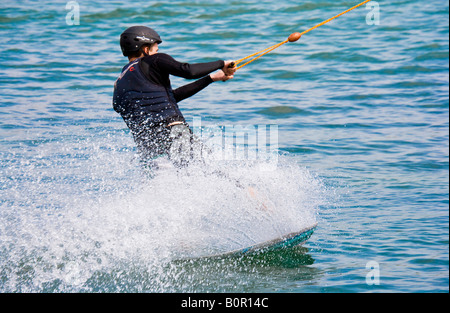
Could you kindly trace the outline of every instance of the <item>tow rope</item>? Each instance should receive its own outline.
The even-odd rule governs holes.
[[[239,66],[235,69],[239,69],[250,63],[254,61],[284,44],[288,42],[294,42],[298,40],[305,34],[329,22],[346,13],[363,5],[372,0],[365,0],[359,4],[339,14],[320,23],[302,32],[295,32],[290,35],[287,39],[277,44],[270,47],[257,52],[238,60],[231,64],[231,68],[250,58],[254,57],[254,58]]]

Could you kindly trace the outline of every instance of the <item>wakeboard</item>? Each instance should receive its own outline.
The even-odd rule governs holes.
[[[317,226],[317,222],[313,225],[305,228],[297,232],[290,233],[286,235],[267,241],[253,245],[248,247],[214,255],[208,257],[214,257],[237,256],[244,255],[253,253],[264,252],[270,252],[279,250],[284,249],[288,249],[297,246],[301,245],[307,241],[312,235]]]

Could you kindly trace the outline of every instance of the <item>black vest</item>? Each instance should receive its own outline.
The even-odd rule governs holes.
[[[152,128],[156,126],[167,125],[174,121],[179,121],[186,122],[176,102],[171,86],[166,87],[152,83],[142,72],[140,66],[141,58],[130,63],[124,67],[121,74],[115,83],[113,99],[113,109],[120,114],[135,136],[144,129]]]

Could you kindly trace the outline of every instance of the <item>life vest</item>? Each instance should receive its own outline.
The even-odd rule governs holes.
[[[115,83],[113,99],[113,109],[120,114],[135,136],[145,128],[147,129],[156,126],[165,126],[172,122],[177,121],[186,122],[176,102],[172,88],[159,85],[152,83],[142,72],[140,66],[141,58],[131,62],[123,68],[122,72]]]

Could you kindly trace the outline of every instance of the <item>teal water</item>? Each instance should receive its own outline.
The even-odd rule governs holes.
[[[449,6],[447,1],[379,1],[380,15],[379,25],[367,25],[366,16],[370,11],[363,6],[303,36],[298,42],[287,44],[238,71],[234,80],[213,85],[180,105],[188,121],[199,116],[205,125],[278,125],[279,158],[275,171],[260,171],[245,163],[212,165],[260,191],[273,211],[256,210],[255,201],[229,181],[207,175],[195,168],[180,172],[168,171],[152,180],[141,174],[130,133],[111,105],[112,87],[125,61],[118,46],[119,35],[127,26],[143,24],[155,28],[164,40],[159,50],[187,62],[201,62],[219,59],[237,59],[284,40],[291,32],[304,30],[358,3],[351,1],[172,1],[165,3],[150,1],[80,1],[80,25],[66,24],[66,1],[38,1],[1,2],[0,7],[0,158],[0,292],[448,292],[449,288]],[[179,261],[179,256],[197,255],[248,245],[315,223],[319,226],[304,247],[274,254],[264,254],[253,257]],[[174,87],[185,83],[183,79],[173,78]],[[371,273],[378,268],[378,282]]]

